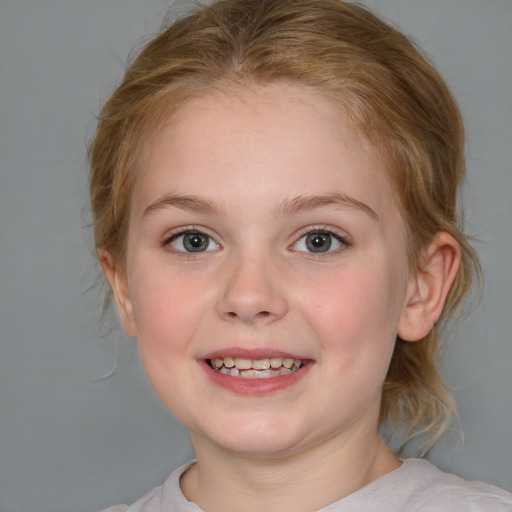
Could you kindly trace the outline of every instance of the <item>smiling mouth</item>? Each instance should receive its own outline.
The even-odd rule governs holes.
[[[276,357],[272,358],[252,359],[225,357],[223,358],[206,359],[206,363],[214,370],[225,375],[250,379],[265,379],[287,375],[289,375],[300,369],[303,365],[303,361],[298,359]]]

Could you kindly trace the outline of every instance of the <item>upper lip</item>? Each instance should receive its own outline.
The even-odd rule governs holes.
[[[263,348],[251,349],[239,347],[231,347],[217,350],[203,355],[198,359],[208,359],[223,358],[227,357],[248,359],[253,360],[277,358],[288,358],[296,360],[306,360],[311,358],[296,354],[275,349]]]

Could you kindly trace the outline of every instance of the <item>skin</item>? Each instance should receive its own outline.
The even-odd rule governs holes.
[[[125,331],[138,338],[141,357],[149,380],[161,400],[189,430],[198,462],[180,480],[186,497],[208,511],[227,510],[236,503],[237,510],[254,510],[255,499],[260,510],[317,510],[401,466],[399,461],[378,438],[378,419],[382,387],[397,335],[413,340],[424,336],[438,317],[457,268],[458,246],[445,234],[440,234],[426,251],[424,269],[416,275],[409,274],[403,222],[390,191],[383,163],[350,125],[332,101],[299,87],[280,84],[232,91],[229,98],[219,93],[186,101],[164,128],[152,136],[144,150],[132,197],[126,261],[117,267],[105,252],[101,263],[111,284]],[[278,388],[251,388],[246,392],[217,384],[203,361],[211,353],[227,354],[241,350],[264,356],[278,351],[309,362],[297,379]],[[184,245],[183,229],[206,234],[206,250],[190,253]],[[333,242],[328,252],[311,252],[306,243],[308,234],[322,232]]]

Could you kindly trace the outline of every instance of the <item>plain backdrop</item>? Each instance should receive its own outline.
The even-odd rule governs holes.
[[[193,457],[186,432],[154,397],[138,361],[136,342],[122,335],[114,320],[100,321],[102,293],[88,225],[86,143],[94,128],[94,116],[122,75],[127,55],[158,29],[171,4],[163,0],[1,0],[0,9],[0,511],[4,512],[90,512],[118,502],[130,502],[160,483],[173,468]],[[452,332],[444,353],[442,373],[455,394],[466,439],[463,447],[455,425],[429,457],[442,468],[469,478],[483,479],[512,491],[512,0],[368,0],[364,2],[416,39],[447,79],[462,108],[467,127],[468,182],[463,192],[468,231],[477,237],[476,246],[484,266],[485,286],[482,303]],[[180,12],[187,1],[174,6]]]

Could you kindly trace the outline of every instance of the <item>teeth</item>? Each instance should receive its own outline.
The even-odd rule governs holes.
[[[271,367],[270,366],[270,359],[262,359],[258,360],[253,360],[252,363],[252,368],[256,370],[266,370]]]
[[[293,366],[294,360],[290,358],[287,358],[283,359],[283,366],[288,369],[289,369]]]
[[[258,359],[253,360],[241,358],[224,357],[226,358],[219,358],[211,359],[210,363],[213,368],[226,375],[238,376],[250,379],[265,378],[289,374],[299,369],[302,365],[302,361],[289,358],[282,358],[278,357]]]
[[[249,369],[251,370],[245,370],[239,373],[239,376],[246,379],[264,379],[283,375],[287,375],[294,372],[293,371],[282,367],[277,370],[273,369],[261,370]]]
[[[281,367],[283,363],[283,359],[281,358],[273,358],[270,360],[270,364],[272,368],[277,368]]]
[[[242,373],[243,377],[246,378],[251,379],[255,379],[259,378],[259,376],[260,372],[256,370],[252,369],[251,370],[247,370]]]
[[[226,357],[228,358],[224,358],[224,366],[228,368],[233,368],[235,365],[234,359],[230,357]]]
[[[249,359],[235,358],[234,361],[235,367],[240,370],[246,370],[252,368],[252,361]]]

